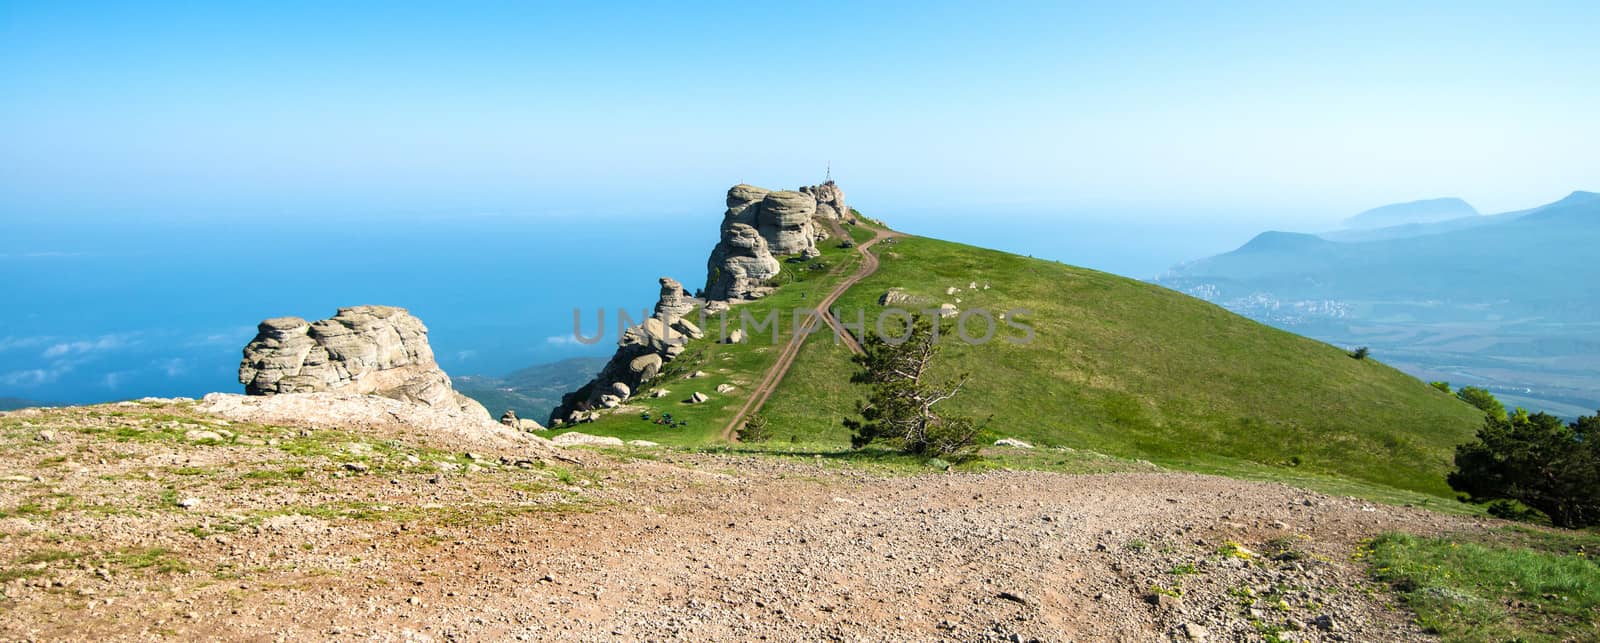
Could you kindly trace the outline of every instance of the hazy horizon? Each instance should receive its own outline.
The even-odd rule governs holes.
[[[1512,6],[1346,4],[1334,7],[1156,4],[1108,9],[1025,3],[974,11],[958,4],[815,5],[799,8],[700,5],[696,8],[479,5],[436,11],[424,6],[286,4],[249,8],[89,3],[77,6],[8,4],[0,16],[0,217],[101,218],[137,214],[199,219],[393,212],[651,211],[739,181],[784,186],[819,181],[829,164],[854,199],[887,207],[914,209],[975,207],[1136,213],[1197,212],[1238,218],[1273,213],[1282,225],[1341,218],[1377,205],[1442,196],[1461,196],[1486,213],[1529,207],[1593,185],[1600,166],[1586,143],[1600,138],[1597,85],[1578,81],[1600,64],[1590,31],[1600,10],[1583,3]]]

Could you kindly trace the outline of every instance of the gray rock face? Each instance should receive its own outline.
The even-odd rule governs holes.
[[[737,223],[723,229],[722,239],[714,249],[708,263],[708,282],[704,293],[708,300],[752,299],[761,297],[772,289],[765,282],[780,273],[780,264],[770,251],[767,242],[753,226],[742,223]]]
[[[843,191],[831,180],[819,185],[801,187],[799,191],[813,197],[816,202],[816,215],[825,219],[851,219],[850,209],[846,206]]]
[[[680,282],[669,277],[661,277],[659,281],[661,288],[659,298],[653,312],[655,316],[664,319],[682,318],[694,310],[696,303],[685,291]]]
[[[835,194],[836,186],[823,190],[827,185],[795,191],[771,191],[742,183],[729,189],[726,201],[727,207],[721,227],[721,240],[714,249],[708,262],[708,280],[704,292],[707,300],[720,301],[758,298],[770,290],[764,282],[779,272],[778,257],[796,255],[812,257],[821,255],[815,244],[820,238],[826,238],[826,232],[820,232],[815,220],[819,213],[819,201],[815,195],[819,190],[842,205],[842,193]],[[833,210],[832,218],[837,218],[837,211]]]
[[[264,395],[334,391],[352,394],[371,394],[435,407],[459,409],[489,415],[480,404],[454,391],[449,378],[438,366],[427,340],[427,327],[403,308],[384,306],[358,306],[339,309],[333,318],[312,322],[293,317],[267,319],[258,326],[258,335],[244,348],[238,376],[248,395]]]
[[[809,250],[814,251],[815,232],[813,218],[816,213],[816,200],[809,195],[794,191],[780,191],[767,194],[762,201],[757,219],[757,230],[767,242],[770,252],[777,257],[805,253]]]

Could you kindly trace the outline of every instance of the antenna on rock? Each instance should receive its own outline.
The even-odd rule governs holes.
[[[827,167],[825,175],[825,182],[831,183],[831,160],[827,162]]]

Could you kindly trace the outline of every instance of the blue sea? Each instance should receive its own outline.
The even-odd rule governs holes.
[[[271,317],[326,318],[344,305],[377,304],[404,306],[426,322],[439,362],[449,373],[498,375],[526,366],[581,355],[608,355],[609,345],[585,346],[571,341],[574,307],[583,311],[586,327],[593,328],[595,309],[606,308],[610,325],[618,307],[638,312],[654,304],[660,275],[674,276],[692,290],[703,283],[706,257],[716,240],[720,211],[708,210],[702,224],[682,217],[601,214],[548,216],[440,215],[227,218],[157,217],[78,219],[19,218],[0,222],[0,368],[0,396],[69,403],[239,390],[236,374],[241,349],[254,335],[256,322]],[[1152,277],[1174,263],[1232,249],[1260,230],[1255,226],[1042,212],[1011,214],[1005,220],[924,209],[900,214],[893,221],[900,229],[1145,278]]]

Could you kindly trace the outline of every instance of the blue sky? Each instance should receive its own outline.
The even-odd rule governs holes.
[[[987,207],[1072,211],[1202,212],[1207,216],[1336,218],[1385,202],[1459,194],[1487,211],[1525,207],[1600,183],[1597,17],[1594,3],[1327,3],[1072,5],[1065,3],[616,4],[590,3],[2,3],[0,13],[0,217],[123,216],[208,217],[378,212],[665,212],[705,203],[707,194],[738,180],[784,186],[816,179],[829,161],[856,202],[913,209]]]

